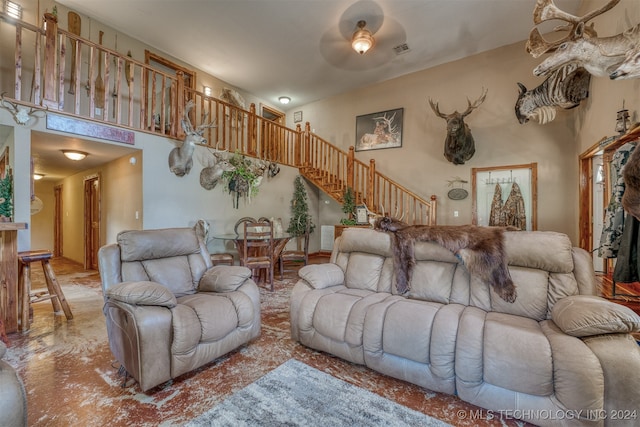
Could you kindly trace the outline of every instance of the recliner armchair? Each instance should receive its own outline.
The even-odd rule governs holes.
[[[100,274],[105,301],[103,312],[106,317],[108,337],[112,353],[128,374],[138,381],[140,388],[145,391],[199,367],[245,344],[259,336],[261,327],[259,291],[248,268],[237,266],[213,266],[204,242],[204,224],[200,221],[192,228],[173,228],[137,231],[124,231],[118,234],[117,243],[104,246],[98,252]]]

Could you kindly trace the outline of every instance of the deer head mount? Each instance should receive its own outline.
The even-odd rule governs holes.
[[[534,24],[538,25],[543,22],[558,19],[568,23],[558,27],[554,31],[568,31],[568,35],[553,42],[549,42],[542,37],[538,29],[534,27],[527,42],[526,49],[532,56],[536,58],[545,53],[550,53],[549,57],[534,69],[534,74],[538,76],[547,75],[553,71],[569,63],[574,63],[584,68],[592,75],[601,77],[608,76],[624,61],[626,54],[640,43],[640,24],[614,36],[608,37],[598,37],[592,25],[587,25],[588,21],[602,14],[617,5],[620,0],[611,0],[604,6],[580,17],[574,16],[559,9],[552,0],[537,0],[533,13]]]
[[[32,107],[28,109],[19,107],[16,103],[9,101],[5,98],[5,92],[0,93],[0,106],[10,112],[15,122],[20,125],[26,126],[29,122],[32,117],[36,117],[35,114],[39,112],[42,112],[46,114],[46,109],[44,110],[39,109]]]
[[[203,124],[194,129],[189,118],[189,113],[194,106],[193,100],[189,100],[186,106],[181,123],[183,131],[186,133],[184,140],[180,146],[175,148],[170,152],[168,161],[170,171],[177,176],[183,176],[189,173],[193,165],[193,155],[196,144],[205,145],[207,140],[202,136],[206,128],[216,128],[214,122],[207,124]],[[203,122],[207,121],[208,113],[203,117]]]
[[[459,165],[463,164],[470,159],[475,153],[475,143],[468,125],[464,122],[464,118],[483,103],[486,97],[488,90],[483,88],[482,95],[472,103],[467,97],[468,107],[464,112],[460,113],[457,110],[449,114],[440,113],[438,102],[434,103],[430,97],[429,102],[431,107],[437,116],[446,120],[447,124],[447,134],[444,146],[444,155],[446,159],[454,164]]]

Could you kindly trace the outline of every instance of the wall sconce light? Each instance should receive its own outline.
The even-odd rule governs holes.
[[[366,29],[365,30],[366,22],[367,21],[361,20],[357,22],[357,29],[354,33],[352,37],[352,48],[361,55],[367,52],[374,45],[375,41],[370,31]]]
[[[5,0],[4,3],[4,12],[11,17],[20,20],[22,17],[22,7],[18,4],[14,2],[9,0]]]
[[[74,150],[61,150],[65,157],[66,157],[71,160],[76,161],[83,160],[88,154],[88,153],[80,151]]]
[[[204,87],[204,92],[205,96],[209,97],[212,96],[212,91],[211,87],[205,86]]]
[[[291,100],[291,98],[286,96],[282,96],[278,98],[280,103],[285,105],[289,103]]]
[[[33,179],[37,181],[38,180],[39,180],[43,179],[45,175],[43,174],[38,173],[34,173],[33,175]]]

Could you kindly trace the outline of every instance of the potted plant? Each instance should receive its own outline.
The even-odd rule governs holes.
[[[7,173],[4,178],[0,178],[0,221],[5,222],[10,222],[13,214],[13,181],[11,173]]]
[[[297,247],[300,251],[301,244],[300,237],[306,233],[307,225],[309,222],[309,233],[313,232],[315,226],[311,221],[307,200],[307,193],[300,175],[298,175],[294,181],[294,192],[291,201],[291,218],[288,229],[286,231],[293,237],[297,237]]]
[[[347,214],[347,218],[343,218],[339,221],[341,225],[356,225],[357,223],[354,217],[355,215],[355,199],[353,191],[351,187],[347,187],[343,194],[342,212]]]

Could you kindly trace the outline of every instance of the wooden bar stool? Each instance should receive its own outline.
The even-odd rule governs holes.
[[[18,252],[18,256],[20,269],[18,287],[20,300],[18,305],[19,315],[19,327],[22,332],[27,331],[30,327],[29,310],[30,312],[30,304],[47,300],[51,300],[55,314],[59,314],[63,312],[68,320],[73,319],[71,309],[56,278],[54,271],[49,261],[53,254],[47,250],[35,250],[31,251]],[[31,292],[31,262],[41,262],[44,274],[47,290],[39,290],[36,292]]]

